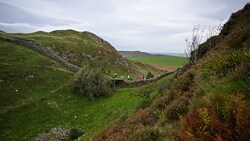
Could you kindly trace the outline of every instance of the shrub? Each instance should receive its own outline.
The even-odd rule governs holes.
[[[104,74],[100,68],[94,67],[88,64],[84,66],[77,74],[73,81],[73,86],[76,93],[82,96],[86,96],[91,99],[93,100],[95,97],[102,96],[109,96],[112,94],[112,90],[110,85],[108,77]]]
[[[150,72],[148,72],[146,78],[147,79],[153,78],[155,76]]]

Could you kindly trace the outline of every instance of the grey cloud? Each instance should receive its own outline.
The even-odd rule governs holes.
[[[219,19],[224,19],[225,22],[232,13],[243,7],[249,0],[179,0],[100,0],[35,0],[0,0],[0,30],[4,30],[10,32],[33,32],[39,30],[49,31],[59,29],[73,29],[81,31],[91,31],[112,43],[118,50],[137,50],[153,52],[178,52],[183,53],[186,45],[184,40],[189,36],[194,25],[199,25],[214,26],[220,23]]]
[[[1,27],[7,29],[8,32],[28,32],[36,30],[36,27],[47,25],[58,26],[66,25],[70,24],[74,24],[78,23],[74,21],[55,19],[57,18],[44,17],[46,16],[39,15],[32,13],[26,11],[21,8],[11,5],[0,2],[0,22],[6,24],[2,24]],[[26,26],[24,26],[20,25],[21,24],[26,24]],[[16,27],[15,25],[16,24],[20,24],[18,25]],[[26,29],[21,29],[21,28],[25,28]],[[12,27],[13,29],[10,28]]]
[[[48,21],[48,19],[40,16],[35,15],[25,11],[20,8],[10,5],[3,3],[0,2],[0,16],[1,22],[10,23],[31,23],[36,25],[39,24],[45,24],[45,21]]]

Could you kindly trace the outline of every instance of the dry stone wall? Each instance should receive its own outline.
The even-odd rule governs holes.
[[[8,37],[0,36],[0,39],[5,41],[13,43],[26,47],[35,51],[53,60],[57,62],[69,70],[73,72],[77,72],[81,69],[79,67],[75,65],[70,63],[65,60],[60,56],[55,53],[52,49],[48,48],[46,48],[39,43],[36,42],[32,40],[20,38],[12,38]]]
[[[149,79],[143,80],[132,82],[127,82],[123,80],[125,79],[114,79],[112,80],[112,84],[116,86],[117,87],[134,87],[143,86],[153,82],[155,82],[162,78],[171,74],[175,72],[176,71],[170,71],[172,72],[168,72],[164,73],[157,77]]]

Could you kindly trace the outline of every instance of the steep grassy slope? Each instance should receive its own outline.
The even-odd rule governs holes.
[[[54,90],[60,87],[66,83],[73,74],[60,66],[60,65],[41,55],[35,52],[20,46],[3,41],[0,41],[0,65],[1,67],[0,72],[0,76],[1,84],[0,82],[1,96],[1,101],[0,105],[1,109],[1,113],[8,111],[8,109],[33,100],[37,97],[39,97],[46,92]]]
[[[122,75],[126,76],[128,74],[132,75],[137,76],[142,73],[140,70],[148,71],[132,63],[128,59],[124,58],[117,52],[113,46],[106,41],[92,33],[88,32],[79,32],[72,30],[58,30],[47,33],[45,32],[37,32],[29,34],[19,34],[21,33],[16,34],[0,33],[0,35],[10,37],[17,37],[32,40],[36,42],[49,49],[53,50],[56,54],[60,56],[68,62],[78,66],[83,66],[85,61],[88,61],[88,59],[95,59],[96,61],[101,63],[101,67],[107,71],[112,73],[115,72]],[[150,66],[152,72],[158,75],[161,71]]]
[[[192,140],[200,140],[209,141],[213,140],[242,141],[249,140],[250,134],[250,112],[250,88],[250,49],[250,4],[247,4],[243,10],[233,14],[228,22],[224,25],[223,29],[219,35],[211,38],[206,42],[198,47],[199,49],[192,53],[191,59],[187,64],[170,83],[165,83],[160,89],[156,97],[148,107],[137,112],[132,116],[128,118],[123,122],[118,122],[109,127],[102,132],[95,136],[94,140],[103,141],[124,141],[128,140],[137,141],[152,140],[156,141],[173,140],[183,141]],[[195,53],[198,56],[194,57]]]

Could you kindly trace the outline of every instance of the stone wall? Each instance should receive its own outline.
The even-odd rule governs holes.
[[[12,38],[8,37],[0,36],[0,39],[5,41],[13,43],[26,47],[35,51],[53,60],[57,62],[69,70],[73,72],[77,72],[81,69],[79,67],[75,65],[70,63],[65,60],[60,56],[57,55],[54,51],[49,48],[46,48],[39,43],[35,42],[36,41],[20,38]]]
[[[112,84],[116,86],[117,87],[137,87],[146,85],[150,83],[155,82],[162,78],[171,74],[175,72],[176,71],[170,71],[172,72],[167,72],[162,74],[159,76],[158,77],[149,79],[143,80],[132,82],[127,82],[122,79],[123,80],[119,79],[114,79],[112,80]]]

